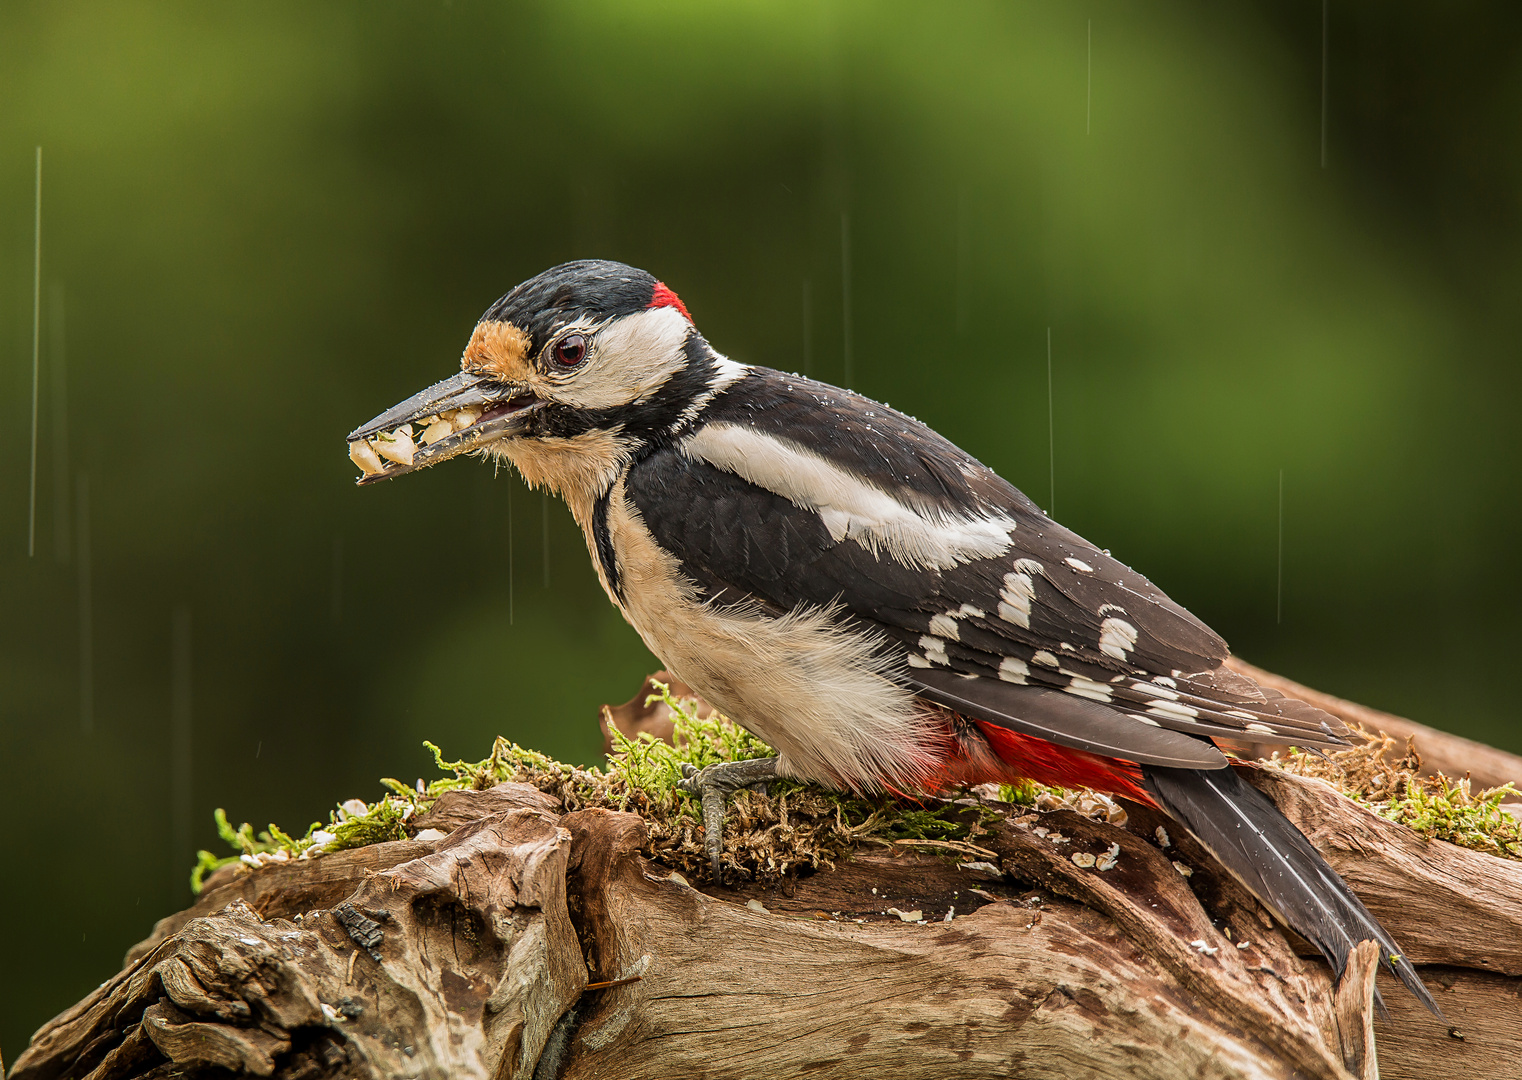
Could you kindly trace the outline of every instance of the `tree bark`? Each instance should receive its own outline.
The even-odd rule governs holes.
[[[887,1069],[896,1078],[1326,1078],[1522,1077],[1522,864],[1417,837],[1315,781],[1264,769],[1252,779],[1295,821],[1408,951],[1449,1018],[1439,1024],[1379,967],[1372,943],[1355,954],[1338,988],[1324,965],[1176,828],[1162,847],[1162,817],[1135,810],[1124,829],[1063,810],[999,822],[967,841],[867,847],[837,867],[771,885],[692,882],[643,856],[644,820],[608,810],[565,812],[555,799],[523,783],[447,794],[413,824],[448,834],[434,842],[407,840],[216,877],[191,909],[162,920],[117,976],[42,1028],[11,1071],[12,1080],[257,1076],[296,1080],[351,1078],[856,1077]],[[1429,759],[1463,749],[1419,733]],[[1485,768],[1506,769],[1508,756],[1492,751]],[[1376,982],[1390,1015],[1374,1006]]]

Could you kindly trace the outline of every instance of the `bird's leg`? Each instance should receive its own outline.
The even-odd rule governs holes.
[[[684,778],[676,783],[679,789],[698,795],[701,800],[705,833],[705,849],[711,861],[715,879],[721,878],[720,862],[723,849],[722,832],[727,801],[730,794],[745,787],[764,791],[766,782],[775,778],[777,761],[774,757],[738,761],[714,763],[700,770],[689,764],[683,766]]]

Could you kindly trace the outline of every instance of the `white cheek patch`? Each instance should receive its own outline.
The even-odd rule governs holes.
[[[738,425],[714,423],[703,428],[679,444],[686,457],[707,462],[788,499],[797,506],[817,512],[829,535],[837,542],[850,539],[876,555],[885,554],[908,568],[946,570],[977,559],[997,557],[1009,550],[1015,521],[992,510],[984,514],[956,514],[936,509],[911,507],[870,483],[794,443]]]
[[[552,379],[548,394],[556,400],[578,408],[597,409],[613,408],[646,401],[687,364],[685,344],[691,325],[674,307],[659,307],[614,320],[590,335],[591,353],[582,367],[566,376]]]

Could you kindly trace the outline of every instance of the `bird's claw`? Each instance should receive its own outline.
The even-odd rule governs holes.
[[[715,880],[722,880],[723,826],[728,797],[735,791],[746,788],[765,793],[768,781],[776,776],[776,758],[762,758],[739,761],[715,763],[700,769],[690,764],[682,765],[683,779],[675,784],[678,789],[700,797],[705,835],[705,851],[710,860]]]

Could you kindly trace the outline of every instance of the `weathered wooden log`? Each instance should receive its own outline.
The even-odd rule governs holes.
[[[1447,1014],[1450,1027],[1431,1019],[1393,979],[1376,979],[1377,953],[1362,948],[1335,989],[1328,969],[1185,836],[1168,835],[1165,818],[1134,809],[1124,828],[1062,810],[989,821],[978,806],[963,811],[979,824],[965,841],[911,841],[864,847],[838,866],[768,884],[692,881],[646,857],[644,820],[601,808],[567,812],[548,794],[523,783],[445,794],[413,827],[446,833],[443,839],[398,841],[252,871],[221,872],[191,909],[161,921],[116,977],[40,1030],[12,1070],[12,1080],[268,1076],[291,1080],[326,1078],[854,1077],[889,1068],[896,1078],[1089,1077],[1327,1078],[1522,1077],[1522,863],[1419,838],[1318,782],[1265,768],[1253,780],[1299,825],[1405,947]],[[1377,980],[1389,1017],[1373,1006]]]

